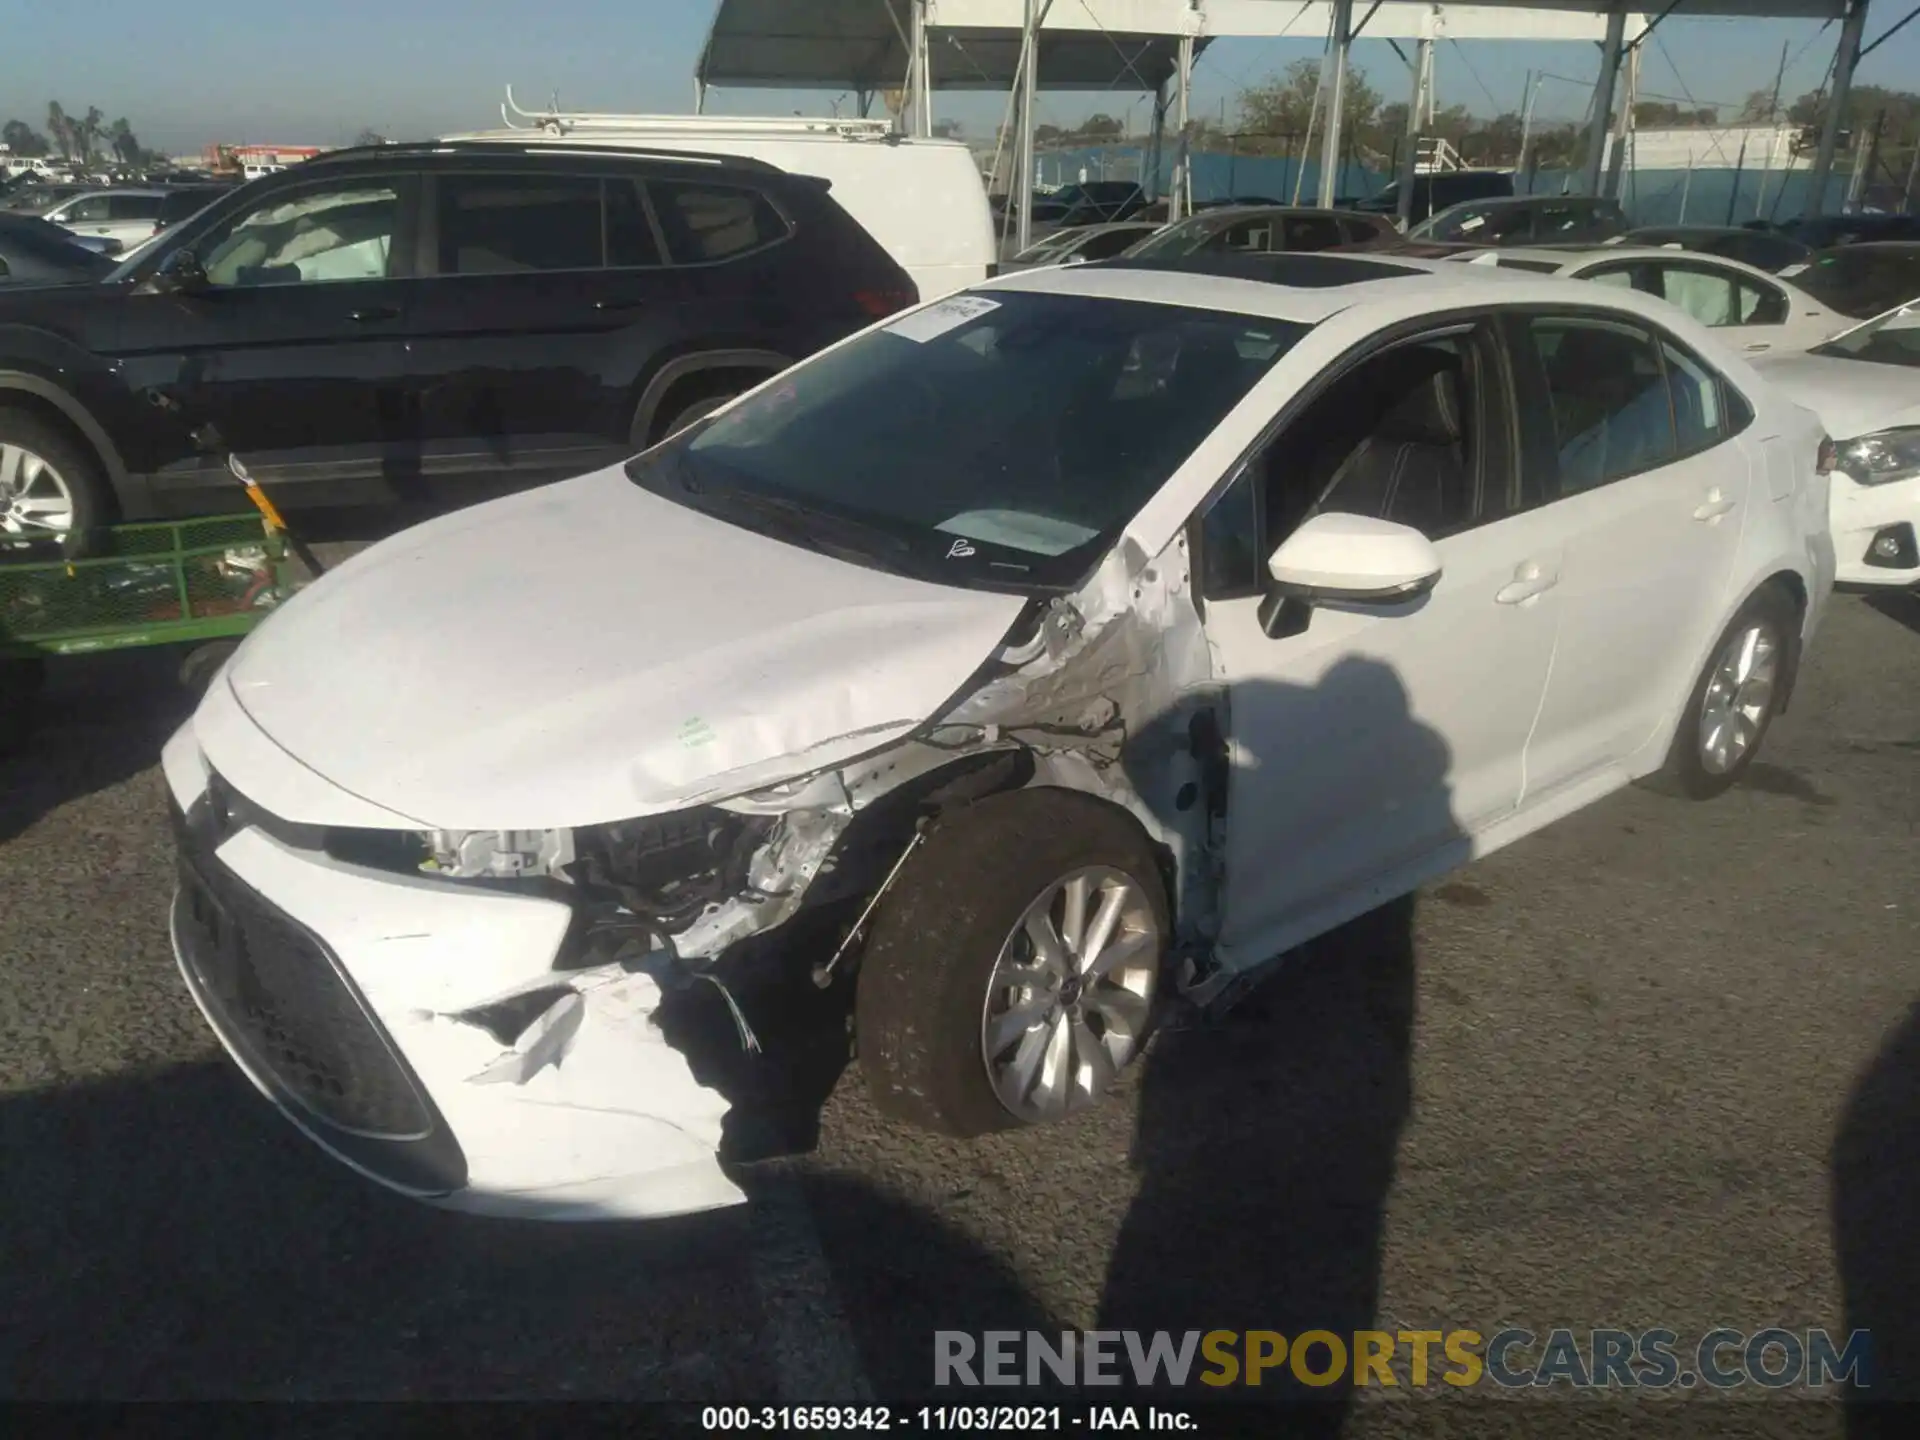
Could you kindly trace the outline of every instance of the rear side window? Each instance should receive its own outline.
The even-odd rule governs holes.
[[[606,263],[612,267],[649,267],[663,263],[660,243],[640,186],[632,180],[608,179],[605,184]]]
[[[670,257],[675,264],[713,263],[760,249],[786,238],[787,222],[763,195],[747,188],[673,181],[657,181],[649,183],[649,191],[666,237]]]
[[[108,218],[117,221],[129,220],[133,221],[154,219],[159,216],[163,202],[163,197],[142,195],[109,195],[108,200]]]
[[[1286,220],[1287,250],[1299,252],[1311,252],[1329,249],[1344,243],[1340,225],[1330,217],[1308,216],[1292,216]]]
[[[1090,237],[1075,253],[1089,262],[1113,258],[1143,238],[1144,232],[1126,230],[1104,233]]]
[[[1527,321],[1527,332],[1550,407],[1560,497],[1567,497],[1670,462],[1677,457],[1673,405],[1660,355],[1652,336],[1636,327],[1602,319],[1537,317]]]
[[[1386,227],[1375,225],[1359,219],[1344,218],[1339,222],[1345,234],[1347,243],[1367,243],[1376,239],[1386,233]]]
[[[599,268],[603,260],[601,182],[596,178],[546,174],[514,176],[446,174],[438,178],[438,265],[441,274],[483,274]]]

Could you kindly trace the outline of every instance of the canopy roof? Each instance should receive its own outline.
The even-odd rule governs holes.
[[[913,0],[720,0],[696,77],[708,86],[881,90],[904,87],[909,66]],[[1053,0],[1041,29],[1038,84],[1049,89],[1145,91],[1168,81],[1176,67],[1179,36],[1194,36],[1196,53],[1220,36],[1317,39],[1330,31],[1332,5],[1316,0]],[[1598,0],[1486,0],[1458,6],[1387,2],[1369,12],[1369,0],[1355,6],[1355,24],[1367,17],[1358,38],[1598,40],[1604,32],[1606,7]],[[933,89],[1006,90],[1016,78],[1025,0],[925,0]],[[1680,0],[1671,15],[1835,20],[1844,12],[1846,0]],[[1665,0],[1637,0],[1632,9],[1661,12]],[[1629,36],[1644,28],[1644,17],[1631,15]]]

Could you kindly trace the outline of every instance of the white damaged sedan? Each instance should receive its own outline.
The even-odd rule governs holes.
[[[1101,1096],[1176,991],[1203,1004],[1289,948],[1646,775],[1702,798],[1733,784],[1786,700],[1834,579],[1820,425],[1682,314],[1625,290],[1369,257],[1280,256],[1166,266],[1131,261],[1016,274],[892,319],[802,363],[624,466],[455,513],[370,548],[295,598],[248,638],[164,753],[182,868],[171,933],[185,983],[240,1068],[308,1136],[355,1169],[408,1194],[469,1210],[557,1218],[670,1215],[741,1198],[717,1152],[728,1108],[656,1022],[666,993],[699,980],[727,988],[750,967],[804,966],[850,995],[859,1065],[879,1106],[902,1120],[956,1135],[1060,1119]]]

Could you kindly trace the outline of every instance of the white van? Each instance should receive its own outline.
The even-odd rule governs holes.
[[[987,279],[998,258],[985,188],[971,153],[961,142],[899,137],[886,121],[758,117],[547,114],[532,116],[530,125],[444,137],[448,140],[629,146],[646,150],[738,155],[764,161],[785,171],[829,180],[833,198],[910,274],[924,301]]]

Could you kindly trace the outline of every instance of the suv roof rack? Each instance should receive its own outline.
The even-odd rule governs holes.
[[[527,144],[512,136],[471,135],[419,141],[391,142],[329,150],[302,163],[306,166],[372,157],[400,159],[437,154],[455,154],[463,151],[492,154],[513,153],[549,156],[564,154],[586,154],[624,160],[645,160],[692,165],[712,166],[768,173],[781,173],[780,167],[754,157],[673,149],[649,150],[629,144],[596,143],[588,137],[559,148],[549,143]]]
[[[893,141],[901,138],[893,121],[865,118],[716,116],[597,112],[561,112],[556,107],[536,114],[517,105],[510,84],[500,111],[503,121],[510,130],[541,132],[550,135],[568,135],[577,130],[618,132],[622,134],[697,135],[760,135],[765,136],[830,135],[845,139]]]

